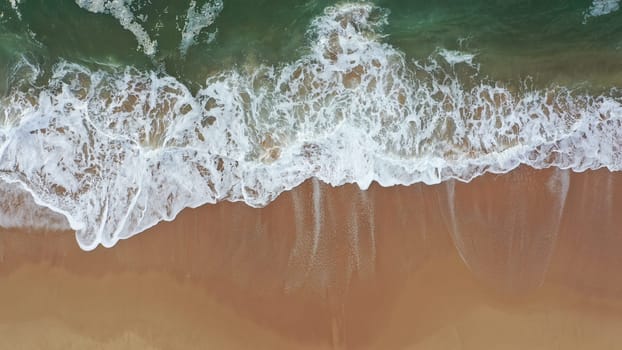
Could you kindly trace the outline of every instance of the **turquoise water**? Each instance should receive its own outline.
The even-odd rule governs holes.
[[[53,212],[48,219],[19,221],[38,208],[0,213],[0,226],[59,227],[65,219],[84,249],[112,245],[163,220],[172,220],[181,209],[230,199],[261,207],[312,176],[333,185],[356,183],[364,189],[375,181],[385,186],[440,182],[451,179],[467,181],[486,172],[507,173],[523,163],[536,168],[556,167],[578,171],[605,167],[615,172],[622,168],[622,23],[619,0],[569,1],[386,1],[362,2],[243,0],[178,1],[82,0],[68,1],[0,0],[0,156],[0,189],[6,197]]]

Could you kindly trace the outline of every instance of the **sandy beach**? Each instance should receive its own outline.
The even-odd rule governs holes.
[[[21,232],[5,230],[0,235],[0,348],[5,349],[515,349],[614,349],[621,340],[622,314],[621,239],[622,175],[602,170],[576,174],[560,170],[534,170],[524,167],[504,175],[487,174],[470,182],[385,188],[375,185],[365,192],[352,185],[333,188],[312,179],[264,208],[255,210],[242,203],[223,203],[183,211],[173,222],[163,223],[112,248],[81,252],[71,232]]]
[[[194,0],[172,1],[120,0],[0,1],[0,350],[134,349],[383,350],[443,350],[622,349],[622,46],[622,0],[548,1],[446,1]]]

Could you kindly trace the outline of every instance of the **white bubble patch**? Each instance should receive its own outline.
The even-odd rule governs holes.
[[[593,0],[593,1],[588,10],[584,14],[584,24],[589,18],[593,17],[604,16],[619,10],[620,8],[620,0]]]
[[[9,3],[11,7],[16,13],[16,14],[20,20],[21,18],[21,13],[19,9],[19,4],[20,4],[22,0],[8,0]]]
[[[197,7],[196,2],[192,0],[187,11],[185,22],[182,32],[182,37],[179,48],[181,54],[185,55],[190,47],[196,43],[197,38],[202,31],[213,23],[223,8],[223,4],[222,0],[216,0],[212,2],[205,3],[203,6]],[[215,36],[215,32],[213,32],[208,35],[208,41],[212,41]]]
[[[117,19],[123,28],[131,32],[135,37],[141,50],[148,56],[153,56],[157,51],[157,42],[151,38],[143,26],[139,23],[137,21],[130,7],[132,0],[75,0],[76,4],[86,10],[95,13],[99,13],[112,15],[116,19]]]
[[[108,14],[118,20],[122,27],[132,33],[138,42],[139,49],[149,56],[154,56],[158,50],[158,42],[150,35],[142,23],[145,19],[132,11],[132,5],[137,2],[134,0],[75,0],[76,4],[87,11],[94,13]],[[215,0],[205,3],[201,6],[198,6],[195,0],[191,0],[186,15],[179,49],[182,55],[185,55],[189,48],[196,43],[197,38],[205,28],[209,27],[214,21],[223,8],[223,4],[222,0]],[[213,40],[215,31],[208,35],[207,41]]]
[[[29,192],[36,203],[66,217],[82,249],[93,249],[99,244],[109,247],[164,220],[172,220],[182,209],[225,200],[245,202],[252,206],[264,206],[284,192],[313,177],[333,185],[355,183],[366,189],[374,180],[385,186],[423,182],[431,185],[452,178],[467,181],[486,172],[505,173],[523,163],[538,168],[554,166],[578,171],[606,167],[612,170],[622,170],[622,106],[620,96],[590,96],[554,86],[544,91],[527,88],[509,88],[476,80],[477,70],[468,54],[452,52],[449,56],[437,52],[424,61],[410,62],[403,53],[383,42],[382,29],[388,14],[368,3],[348,3],[327,8],[309,27],[309,52],[297,61],[277,67],[256,67],[239,71],[226,71],[208,78],[203,88],[195,94],[175,78],[129,68],[119,71],[93,71],[76,64],[60,62],[46,86],[15,90],[0,100],[0,178]]]

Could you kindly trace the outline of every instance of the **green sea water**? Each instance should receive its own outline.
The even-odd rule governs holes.
[[[263,64],[274,65],[295,60],[305,52],[309,39],[306,33],[311,21],[335,1],[303,0],[225,0],[222,11],[211,25],[200,32],[197,42],[183,56],[178,49],[183,24],[190,2],[157,0],[145,1],[125,1],[147,33],[159,43],[157,52],[152,58],[137,50],[136,38],[110,14],[88,12],[71,0],[21,0],[13,8],[10,1],[0,1],[0,58],[7,63],[17,55],[26,54],[32,56],[46,68],[61,59],[98,64],[131,65],[148,69],[158,69],[191,83],[202,82],[212,72],[235,66]],[[622,81],[622,12],[616,8],[617,1],[561,0],[538,1],[520,0],[477,0],[429,1],[379,0],[373,3],[389,11],[388,24],[384,27],[385,41],[402,51],[411,59],[423,59],[439,48],[465,50],[476,54],[483,73],[494,80],[522,79],[530,77],[543,84],[554,82],[567,85],[584,84],[606,87]],[[591,16],[594,6],[604,6],[610,13]],[[216,32],[214,40],[208,42],[207,35]]]

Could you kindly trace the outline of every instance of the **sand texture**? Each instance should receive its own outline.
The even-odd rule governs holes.
[[[561,170],[535,170],[523,167],[504,175],[487,174],[468,183],[448,182],[438,185],[383,188],[375,185],[365,192],[351,185],[334,188],[313,180],[283,195],[264,209],[253,209],[241,203],[223,203],[185,210],[176,220],[159,225],[112,248],[85,252],[79,249],[71,232],[22,232],[7,230],[0,232],[0,349],[589,349],[616,349],[622,342],[622,215],[622,174],[601,170],[577,174]]]

